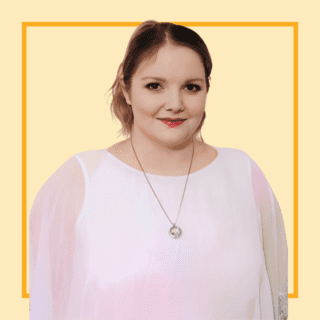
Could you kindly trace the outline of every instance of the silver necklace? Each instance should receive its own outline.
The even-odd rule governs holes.
[[[176,223],[172,223],[172,222],[166,213],[164,209],[154,191],[149,181],[137,156],[133,146],[132,139],[132,134],[130,139],[131,141],[132,148],[139,164],[151,188],[159,203],[166,215],[169,220],[173,226],[169,229],[169,236],[174,239],[178,239],[182,235],[182,231],[180,227],[176,226]],[[193,150],[192,157],[186,182],[180,205],[178,213],[177,220],[178,220],[179,215],[181,207],[185,192],[192,164],[194,153],[194,140],[193,142]]]

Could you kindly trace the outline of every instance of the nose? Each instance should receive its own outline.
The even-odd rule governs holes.
[[[171,89],[167,96],[166,105],[165,109],[168,110],[170,110],[174,112],[177,112],[184,109],[184,106],[182,96],[179,90]]]

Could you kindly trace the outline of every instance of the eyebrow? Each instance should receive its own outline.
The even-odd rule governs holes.
[[[159,81],[166,82],[166,80],[162,78],[156,77],[145,77],[140,80],[149,79],[154,79]],[[193,81],[205,81],[201,78],[192,78],[194,79],[190,79],[186,80],[186,82]]]

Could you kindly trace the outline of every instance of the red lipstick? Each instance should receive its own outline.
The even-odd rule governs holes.
[[[174,121],[166,120],[161,120],[162,122],[166,124],[170,127],[172,128],[176,127],[180,125],[185,121],[183,120]]]

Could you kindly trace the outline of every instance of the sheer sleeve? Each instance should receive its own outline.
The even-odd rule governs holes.
[[[75,226],[78,216],[81,211],[83,205],[85,193],[85,184],[81,166],[74,155],[66,161],[43,185],[37,195],[33,203],[29,218],[29,289],[30,307],[29,316],[30,320],[57,319],[63,319],[67,308],[70,288],[72,279],[72,271],[73,252],[75,240]]]
[[[273,304],[274,318],[276,320],[284,320],[288,319],[288,251],[287,242],[283,218],[279,204],[270,186],[263,173],[256,163],[250,158],[251,162],[252,177],[252,181],[255,199],[259,213],[258,217],[262,230],[263,242],[263,246],[267,271],[271,288]]]

